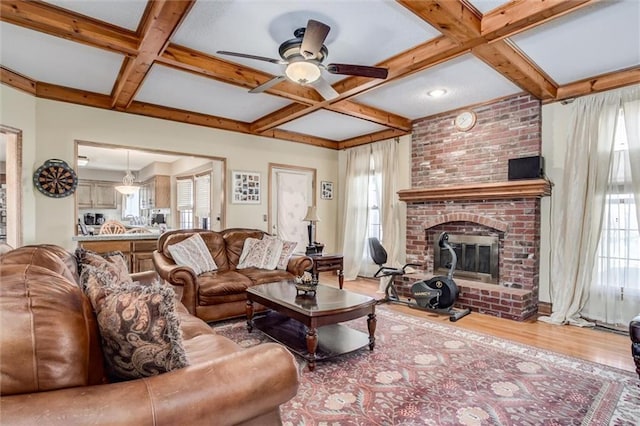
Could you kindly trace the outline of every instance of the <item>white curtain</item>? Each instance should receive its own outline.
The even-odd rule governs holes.
[[[613,159],[609,182],[605,216],[595,268],[588,299],[582,312],[583,316],[592,320],[622,327],[626,327],[631,319],[640,312],[640,234],[638,225],[640,214],[640,196],[638,189],[640,182],[640,160],[637,156],[640,151],[639,129],[640,117],[640,98],[633,99],[623,96],[620,119],[617,125]],[[633,152],[636,156],[635,160],[630,160]]]
[[[387,252],[388,257],[386,266],[393,267],[401,267],[398,261],[400,252],[399,235],[399,201],[397,193],[397,181],[396,176],[399,169],[398,150],[398,144],[392,141],[387,141],[372,145],[373,172],[380,176],[379,187],[377,192],[378,198],[377,202],[380,209],[382,232],[382,239],[381,243]],[[384,292],[387,282],[389,278],[380,280],[379,292]]]
[[[355,148],[348,151],[346,168],[344,223],[345,225],[343,246],[344,262],[344,275],[346,280],[353,280],[364,268],[368,258],[369,207],[372,201],[378,206],[381,218],[382,233],[382,243],[388,253],[387,266],[396,265],[400,248],[398,243],[399,235],[398,201],[396,179],[398,164],[397,143],[390,140]],[[376,192],[378,200],[369,200],[371,183],[377,185]],[[375,184],[370,178],[371,174],[379,177]]]
[[[368,225],[369,187],[371,145],[365,145],[348,150],[346,165],[345,198],[345,207],[343,213],[344,230],[343,234],[344,278],[348,280],[356,279],[362,264],[362,255],[366,242]]]
[[[551,263],[552,276],[551,283],[553,310],[550,317],[541,317],[540,320],[556,324],[591,325],[581,317],[581,312],[587,300],[592,279],[596,252],[599,244],[607,190],[614,151],[614,134],[618,112],[623,100],[633,92],[636,99],[638,92],[637,88],[620,90],[579,98],[572,105],[572,116],[564,168],[563,184],[553,192],[553,204],[552,254]]]

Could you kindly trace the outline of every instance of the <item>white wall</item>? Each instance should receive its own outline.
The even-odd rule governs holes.
[[[31,244],[37,241],[36,223],[37,219],[36,202],[36,191],[32,183],[32,174],[42,163],[36,164],[36,98],[32,96],[4,85],[0,85],[0,124],[22,131],[22,176],[21,183],[23,188],[22,205],[23,244]],[[73,215],[70,220],[70,226],[73,221]]]
[[[52,199],[38,193],[31,182],[33,172],[47,159],[56,158],[72,163],[74,159],[74,141],[78,140],[187,153],[223,157],[227,159],[227,175],[232,170],[259,171],[265,184],[268,180],[268,162],[316,168],[318,180],[337,181],[338,152],[330,149],[212,129],[203,127],[36,98],[2,85],[0,89],[2,108],[0,123],[23,130],[23,169],[25,244],[40,243],[54,243],[69,249],[75,248],[75,244],[71,239],[74,234],[74,198]],[[268,213],[267,193],[263,193],[262,203],[258,205],[226,204],[226,227],[248,227],[266,230],[267,224],[262,217]],[[323,219],[318,228],[328,251],[336,251],[336,225],[337,199],[318,202],[319,214]]]

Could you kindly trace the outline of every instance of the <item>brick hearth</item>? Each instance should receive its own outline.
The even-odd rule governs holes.
[[[397,281],[400,295],[409,296],[410,285],[415,281],[433,276],[433,245],[441,232],[475,235],[499,236],[499,285],[455,279],[461,290],[457,305],[496,316],[519,320],[523,320],[537,313],[539,282],[540,228],[540,197],[550,194],[549,183],[541,180],[526,183],[522,188],[515,182],[507,182],[508,159],[541,154],[541,106],[539,101],[530,96],[520,95],[475,108],[477,125],[470,132],[459,132],[453,127],[454,113],[428,118],[414,122],[412,142],[412,189],[400,191],[400,199],[407,202],[407,262],[424,264],[425,275],[408,275]]]

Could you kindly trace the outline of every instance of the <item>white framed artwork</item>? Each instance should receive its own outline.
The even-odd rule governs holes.
[[[236,171],[232,171],[232,178],[231,182],[232,186],[232,195],[231,202],[237,204],[261,204],[261,184],[260,173],[256,172]]]
[[[330,200],[334,199],[333,198],[333,182],[327,181],[321,181],[321,199]]]

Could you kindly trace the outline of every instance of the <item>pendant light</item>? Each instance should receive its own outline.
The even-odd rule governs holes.
[[[125,175],[122,180],[123,184],[114,188],[123,195],[130,195],[135,193],[139,190],[139,186],[133,185],[135,178],[130,170],[129,155],[129,150],[127,150],[127,170]]]

